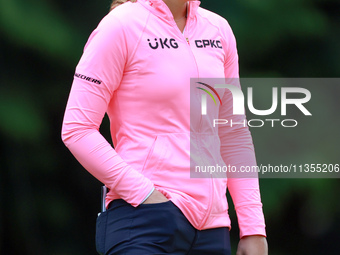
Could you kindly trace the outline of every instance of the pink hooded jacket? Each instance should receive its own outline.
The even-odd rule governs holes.
[[[209,116],[200,115],[202,90],[190,88],[190,78],[210,78],[215,77],[238,78],[238,59],[235,38],[227,21],[218,15],[199,7],[200,1],[188,1],[188,16],[184,34],[179,30],[167,5],[161,0],[139,0],[135,3],[128,2],[112,10],[100,23],[90,36],[78,65],[66,109],[62,129],[62,138],[65,144],[81,164],[95,177],[110,189],[106,199],[106,206],[114,199],[121,198],[136,207],[156,188],[181,209],[193,226],[199,230],[218,227],[230,226],[226,196],[227,185],[236,209],[240,230],[240,237],[248,235],[265,235],[265,226],[257,178],[193,178],[189,173],[194,165],[231,165],[239,167],[243,165],[256,165],[254,149],[249,129],[240,125],[232,127],[222,126],[217,129],[212,127],[212,118],[243,120],[245,116],[232,116],[230,94],[223,89],[216,89],[223,103],[215,107],[213,103],[207,106],[215,112]],[[106,112],[109,117],[114,150],[99,132],[99,127]]]

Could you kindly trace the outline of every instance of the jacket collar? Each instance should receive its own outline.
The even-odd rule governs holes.
[[[172,22],[173,22],[173,16],[170,10],[163,0],[139,0],[139,2],[141,2],[156,15],[161,18],[167,21]],[[197,10],[201,2],[199,0],[196,0],[192,1],[188,1],[188,19],[191,19],[196,16]]]

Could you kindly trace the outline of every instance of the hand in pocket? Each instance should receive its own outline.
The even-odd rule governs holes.
[[[152,204],[166,202],[170,200],[168,199],[160,192],[156,189],[154,189],[154,191],[152,193],[142,204]]]

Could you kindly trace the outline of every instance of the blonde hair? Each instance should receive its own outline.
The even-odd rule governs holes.
[[[116,7],[128,1],[132,2],[136,2],[138,0],[113,0],[110,7],[110,11],[114,9]]]

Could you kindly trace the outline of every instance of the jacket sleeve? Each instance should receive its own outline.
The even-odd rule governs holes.
[[[115,15],[108,14],[100,23],[97,28],[93,31],[85,46],[83,54],[76,68],[76,72],[65,111],[62,127],[62,140],[78,161],[95,177],[109,188],[113,190],[123,199],[134,206],[139,205],[147,196],[154,187],[153,183],[139,172],[126,163],[116,152],[103,136],[99,133],[99,128],[113,94],[118,88],[122,78],[128,53],[127,43],[124,34],[124,30],[118,19],[113,16]]]
[[[218,130],[221,143],[221,154],[223,159],[227,165],[236,166],[237,172],[233,173],[228,173],[228,182],[227,186],[233,201],[235,208],[237,214],[240,232],[240,238],[251,235],[262,235],[266,237],[264,217],[262,209],[262,205],[260,196],[258,176],[257,173],[240,173],[241,166],[256,166],[256,159],[251,135],[248,127],[244,122],[246,119],[245,115],[233,115],[233,101],[231,92],[226,89],[222,101],[222,106],[219,112],[219,118],[228,120],[230,122],[225,125],[220,125]],[[235,38],[229,25],[226,25],[227,30],[225,34],[225,64],[224,64],[226,83],[234,85],[240,88],[239,77],[238,57]],[[231,128],[230,120],[234,121]]]

